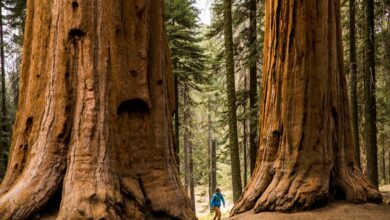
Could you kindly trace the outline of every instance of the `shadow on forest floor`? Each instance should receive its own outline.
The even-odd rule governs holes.
[[[312,220],[314,219],[327,220],[390,220],[390,206],[382,205],[378,205],[370,203],[362,204],[356,204],[344,202],[334,202],[323,208],[317,209],[311,211],[291,213],[265,212],[257,214],[249,213],[245,213],[229,219],[232,220],[261,220]]]
[[[249,220],[308,220],[316,219],[327,220],[346,220],[344,219],[353,220],[390,220],[390,185],[386,185],[379,188],[383,195],[384,205],[378,205],[370,203],[364,204],[356,204],[344,202],[337,202],[331,203],[326,207],[310,211],[293,213],[264,212],[263,213],[255,214],[249,212],[229,219],[232,220],[238,220],[242,219]],[[230,218],[225,218],[226,220]]]

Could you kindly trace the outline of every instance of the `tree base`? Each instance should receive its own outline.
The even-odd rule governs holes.
[[[256,213],[267,211],[272,211],[289,212],[309,210],[325,206],[330,202],[336,200],[344,200],[355,203],[361,203],[368,202],[379,203],[383,200],[380,192],[362,176],[360,170],[355,167],[351,167],[344,169],[337,174],[332,171],[329,178],[323,178],[323,175],[320,175],[322,166],[313,166],[305,172],[290,172],[289,174],[280,172],[274,175],[270,171],[261,173],[252,178],[258,178],[250,182],[253,185],[248,185],[246,191],[231,211],[231,216],[245,212],[252,209]],[[254,182],[257,185],[253,186]]]

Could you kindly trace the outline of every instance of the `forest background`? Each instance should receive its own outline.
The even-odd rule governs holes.
[[[171,52],[177,90],[178,116],[174,118],[176,140],[180,174],[186,190],[194,203],[199,217],[206,216],[209,211],[208,200],[216,187],[221,188],[228,202],[225,211],[229,210],[233,203],[233,182],[239,182],[244,188],[249,179],[253,166],[258,136],[258,114],[262,72],[262,53],[264,29],[263,20],[264,4],[263,0],[233,0],[232,26],[233,30],[234,71],[235,77],[234,87],[227,86],[224,34],[223,0],[166,0],[165,14],[166,26]],[[367,166],[374,169],[380,188],[390,183],[390,87],[390,0],[376,0],[374,17],[375,25],[375,61],[376,77],[375,81],[376,133],[377,143],[369,143],[365,113],[369,102],[365,94],[364,85],[367,80],[364,76],[364,69],[368,64],[365,57],[364,36],[366,31],[365,22],[367,17],[364,13],[363,0],[342,0],[341,7],[345,70],[348,82],[355,146],[362,169],[366,174]],[[0,111],[0,143],[3,150],[0,155],[0,176],[3,176],[6,167],[18,97],[18,75],[22,57],[23,40],[26,0],[1,0],[0,5],[0,64],[1,68]],[[235,103],[237,116],[234,120],[237,126],[237,152],[231,152],[229,146],[229,123],[233,117],[229,110],[227,93],[231,91],[236,95]],[[240,163],[232,163],[232,158],[238,158]],[[375,155],[367,154],[374,148]],[[240,175],[232,175],[238,171]]]

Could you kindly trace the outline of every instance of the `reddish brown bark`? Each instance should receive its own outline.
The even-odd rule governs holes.
[[[261,105],[260,144],[254,174],[244,193],[230,213],[233,215],[252,209],[256,212],[271,210],[285,211],[310,209],[325,204],[333,198],[345,199],[352,202],[381,201],[381,195],[367,180],[362,174],[354,156],[345,77],[343,71],[343,56],[340,23],[339,0],[298,1],[294,0],[267,0],[265,4],[266,8],[266,28],[264,49],[263,86]]]
[[[32,216],[41,217],[46,216],[59,219],[195,219],[190,203],[183,189],[177,172],[173,146],[171,117],[175,109],[173,80],[163,21],[163,1],[138,0],[128,1],[111,1],[107,0],[81,1],[36,0],[28,2],[24,49],[20,86],[20,98],[7,173],[0,189],[0,219],[25,219]]]

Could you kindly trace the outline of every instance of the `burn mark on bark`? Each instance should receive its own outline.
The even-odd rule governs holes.
[[[280,137],[281,135],[281,134],[278,130],[274,130],[272,133],[274,137]]]
[[[129,73],[132,77],[136,78],[138,76],[138,72],[134,70],[130,70]]]
[[[120,115],[123,113],[127,113],[126,112],[130,114],[133,113],[137,113],[144,114],[149,113],[149,108],[145,101],[144,101],[140,99],[132,99],[123,102],[118,106],[117,110],[117,114]]]
[[[290,22],[291,24],[291,30],[289,34],[289,43],[288,47],[291,48],[293,44],[294,38],[295,29],[297,16],[296,2],[294,0],[293,5],[293,10],[292,8],[293,12],[292,19]]]
[[[348,163],[348,168],[349,166],[350,170],[354,171],[354,163],[355,162],[351,161]]]
[[[117,36],[118,36],[122,33],[122,29],[119,27],[117,27],[115,31],[116,35]]]
[[[78,40],[83,37],[85,36],[85,32],[82,30],[78,28],[74,28],[70,30],[68,34],[69,39],[72,40]]]
[[[90,199],[91,204],[97,204],[98,202],[98,198],[96,194],[97,193],[93,193],[90,197],[89,199]]]
[[[60,206],[62,199],[62,195],[63,183],[61,183],[45,205],[42,208],[39,212],[34,215],[32,219],[39,219],[43,218],[47,216],[53,216],[57,214],[60,208]]]
[[[145,199],[145,205],[140,209],[143,214],[145,215],[146,219],[161,219],[179,220],[179,219],[174,217],[163,211],[157,211],[153,210],[153,208],[150,199],[148,199],[146,190],[142,179],[140,177],[138,180],[139,185]]]
[[[30,133],[32,128],[33,122],[33,117],[28,117],[26,121],[25,134],[27,137]]]
[[[340,127],[338,125],[338,116],[336,108],[333,106],[332,105],[331,112],[334,123],[335,128],[336,128]]]
[[[77,10],[78,6],[79,8],[79,3],[76,1],[72,1],[72,8],[73,10]]]
[[[138,18],[142,18],[143,15],[145,11],[145,4],[143,0],[141,1],[137,1],[135,6],[136,12],[136,14]]]

